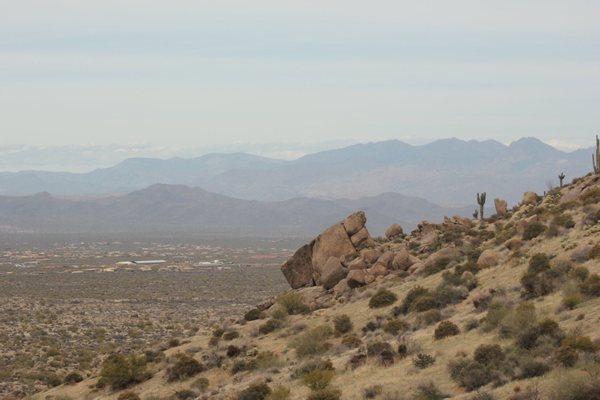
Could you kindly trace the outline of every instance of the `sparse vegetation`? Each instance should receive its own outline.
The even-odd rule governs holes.
[[[379,308],[391,305],[397,301],[397,296],[389,290],[381,288],[371,298],[369,302],[369,307],[374,308]]]

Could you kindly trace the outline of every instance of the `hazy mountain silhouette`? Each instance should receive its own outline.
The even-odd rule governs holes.
[[[355,145],[308,155],[292,161],[283,161],[241,153],[225,154],[211,154],[191,159],[174,158],[166,160],[143,158],[129,159],[113,167],[81,174],[29,171],[14,173],[0,173],[0,195],[23,195],[46,191],[55,195],[87,195],[130,192],[156,183],[177,184],[202,187],[210,191],[242,199],[269,200],[273,201],[302,197],[330,199],[341,198],[357,198],[391,192],[425,198],[433,202],[446,205],[464,205],[473,203],[472,198],[476,192],[487,191],[491,197],[501,197],[515,203],[524,191],[533,189],[540,192],[546,189],[548,182],[556,183],[558,174],[563,171],[568,178],[583,175],[590,170],[590,151],[582,150],[569,153],[558,150],[534,138],[523,138],[507,146],[492,140],[482,141],[451,139],[444,139],[420,146],[414,146],[395,140]]]
[[[401,222],[407,229],[415,226],[422,218],[441,219],[444,215],[467,214],[471,209],[457,209],[441,207],[423,200],[392,193],[358,200],[325,200],[302,198],[271,202],[241,200],[195,188],[179,185],[156,184],[145,189],[120,196],[89,200],[67,200],[54,197],[47,193],[21,197],[0,196],[0,229],[13,232],[26,231],[53,233],[181,232],[196,233],[220,233],[236,235],[297,236],[313,235],[359,208],[368,211],[370,229],[376,234],[380,234],[393,222]]]

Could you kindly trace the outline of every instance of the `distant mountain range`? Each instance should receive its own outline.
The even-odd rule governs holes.
[[[392,222],[400,222],[407,229],[414,227],[421,219],[440,220],[444,215],[469,214],[472,208],[443,208],[425,200],[392,193],[387,193],[372,197],[352,200],[325,200],[301,198],[269,202],[237,199],[195,188],[179,185],[155,184],[145,189],[125,195],[98,199],[72,200],[57,198],[47,193],[18,197],[0,196],[0,232],[59,233],[183,233],[274,236],[311,236],[356,210],[364,209],[368,216],[368,226],[374,234],[381,234]]]
[[[157,183],[186,185],[241,199],[268,201],[280,201],[301,197],[328,199],[348,198],[355,199],[390,192],[427,199],[432,202],[449,206],[473,205],[476,192],[488,191],[488,198],[501,197],[512,203],[516,202],[526,190],[544,191],[550,181],[556,185],[558,173],[565,172],[567,179],[590,172],[591,150],[580,150],[568,153],[556,149],[534,138],[523,138],[507,146],[496,141],[464,141],[457,139],[444,139],[420,146],[413,146],[396,140],[355,145],[311,154],[291,161],[278,160],[243,153],[221,154],[210,154],[190,159],[174,158],[168,160],[145,158],[128,159],[112,167],[81,173],[27,171],[0,173],[0,195],[27,195],[45,191],[57,196],[100,195],[131,192]]]

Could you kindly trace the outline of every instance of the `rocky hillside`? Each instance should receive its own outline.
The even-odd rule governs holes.
[[[97,377],[76,377],[71,370],[70,382],[34,397],[38,399],[230,399],[235,400],[268,399],[334,400],[339,399],[432,400],[446,398],[476,400],[503,399],[522,400],[535,399],[568,400],[600,399],[600,175],[588,175],[543,196],[530,192],[511,210],[501,200],[496,201],[497,213],[484,221],[453,217],[438,223],[424,222],[407,235],[398,224],[390,226],[385,239],[374,241],[365,227],[365,214],[356,212],[303,246],[281,268],[293,289],[250,310],[240,310],[240,316],[188,339],[182,346],[148,350],[147,354],[109,356]]]

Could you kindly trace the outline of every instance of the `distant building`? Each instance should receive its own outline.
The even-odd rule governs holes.
[[[167,262],[164,260],[139,260],[137,261],[125,261],[117,262],[116,264],[120,266],[145,265],[149,265],[162,264]]]

